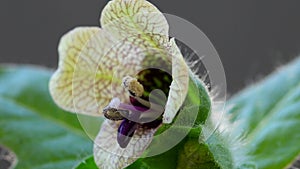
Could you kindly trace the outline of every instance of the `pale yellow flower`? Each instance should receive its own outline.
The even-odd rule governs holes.
[[[149,108],[149,113],[163,111],[162,123],[171,123],[187,95],[189,77],[188,72],[188,68],[176,44],[174,39],[170,39],[168,35],[169,27],[166,19],[163,15],[155,6],[144,0],[114,0],[109,2],[102,12],[100,21],[102,28],[98,27],[78,27],[63,36],[59,45],[59,65],[57,70],[52,77],[50,81],[50,92],[55,102],[64,109],[73,112],[95,116],[102,116],[104,111],[107,118],[104,122],[95,141],[94,150],[94,156],[97,164],[101,169],[112,168],[123,168],[134,162],[144,151],[151,142],[153,136],[159,124],[155,124],[154,128],[143,124],[145,124],[152,121],[142,122],[138,122],[131,119],[132,114],[140,111],[134,105],[126,110],[126,106],[130,106],[130,98],[140,103],[145,107]],[[162,104],[151,102],[151,94],[149,98],[150,101],[142,97],[144,89],[148,85],[140,83],[136,79],[138,73],[145,69],[154,68],[160,69],[171,74],[173,79],[168,90],[167,100]],[[127,84],[128,77],[133,79]],[[124,138],[119,133],[125,132]],[[147,79],[145,80],[151,81],[154,79]],[[125,127],[132,124],[132,127]],[[123,120],[122,123],[118,120]]]

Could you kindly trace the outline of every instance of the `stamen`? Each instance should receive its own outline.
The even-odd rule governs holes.
[[[125,117],[125,118],[130,120],[141,124],[150,122],[155,120],[161,116],[164,110],[160,105],[152,106],[152,104],[150,108],[151,109],[142,107],[130,105],[122,103],[120,103],[119,108],[127,110],[129,110],[129,115]],[[156,109],[158,110],[153,109],[154,106]]]
[[[129,76],[127,76],[123,78],[122,86],[132,94],[133,96],[140,97],[142,96],[144,92],[144,88],[143,85],[138,82],[136,78],[133,78]]]
[[[159,111],[163,110],[165,105],[166,99],[165,94],[160,89],[158,90],[156,89],[147,94],[149,94],[149,98],[146,100],[143,98],[142,97],[144,94],[144,88],[142,84],[135,78],[129,77],[131,76],[127,76],[123,78],[122,86],[130,93],[130,100],[131,102],[134,106],[151,108],[154,110]],[[156,103],[162,103],[162,105],[154,104]],[[147,100],[149,99],[149,101],[147,101]]]
[[[119,108],[128,110],[132,112],[144,112],[148,110],[149,108],[142,107],[130,105],[128,104],[121,103],[119,107]]]
[[[149,108],[146,107],[142,105],[141,106],[133,105],[123,103],[122,104],[118,98],[113,98],[109,105],[107,106],[103,109],[103,113],[106,118],[110,120],[117,121],[125,119],[136,122],[137,123],[142,124],[151,122],[159,118],[162,114],[164,110],[162,106],[154,104],[151,103],[151,107]]]
[[[128,116],[129,112],[126,110],[120,110],[113,108],[107,108],[103,110],[103,113],[106,118],[111,120],[116,121],[123,120],[124,118],[124,117]]]
[[[108,106],[103,109],[103,113],[106,118],[114,121],[122,120],[126,117],[128,117],[129,113],[129,111],[127,110],[121,110],[118,108],[120,104],[120,100],[117,98],[113,98],[109,104]]]

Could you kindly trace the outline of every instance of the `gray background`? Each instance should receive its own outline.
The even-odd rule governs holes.
[[[158,6],[163,12],[173,14],[186,19],[199,27],[210,39],[219,53],[226,72],[229,93],[233,93],[239,90],[249,83],[259,79],[273,70],[278,66],[291,60],[297,56],[300,52],[300,0],[291,0],[287,1],[281,0],[249,0],[245,1],[235,0],[218,1],[214,0],[209,1],[183,0],[151,0],[151,2]],[[99,25],[98,20],[101,10],[108,1],[100,0],[0,0],[0,18],[1,22],[0,33],[0,63],[27,63],[41,65],[53,68],[57,67],[57,45],[61,36],[69,30],[80,25]]]

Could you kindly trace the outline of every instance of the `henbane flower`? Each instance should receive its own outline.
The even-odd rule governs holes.
[[[137,159],[149,145],[158,127],[163,123],[170,124],[174,119],[186,96],[188,90],[189,76],[188,68],[173,38],[170,39],[168,33],[169,29],[167,21],[157,8],[145,0],[114,0],[109,2],[102,12],[100,21],[102,28],[96,27],[79,27],[71,31],[62,37],[59,46],[59,65],[57,70],[50,80],[50,91],[53,98],[59,106],[69,111],[94,116],[102,116],[106,118],[95,141],[94,150],[95,161],[101,169],[110,168],[123,168],[129,165]]]

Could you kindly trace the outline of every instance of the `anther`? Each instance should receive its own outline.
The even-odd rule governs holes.
[[[121,104],[119,99],[117,98],[113,98],[109,104],[109,105],[104,108],[103,111],[104,116],[108,119],[115,121],[122,120],[126,117],[128,116],[129,112],[128,110],[121,110],[118,108],[120,104]]]
[[[128,115],[128,111],[126,110],[120,110],[113,108],[105,108],[104,110],[103,108],[103,113],[106,118],[114,121],[122,120],[126,117],[124,116],[128,116],[127,113]]]
[[[133,78],[129,76],[127,76],[123,78],[122,82],[122,86],[131,94],[135,97],[140,97],[142,96],[144,92],[144,88],[142,84],[140,84],[136,78]]]

